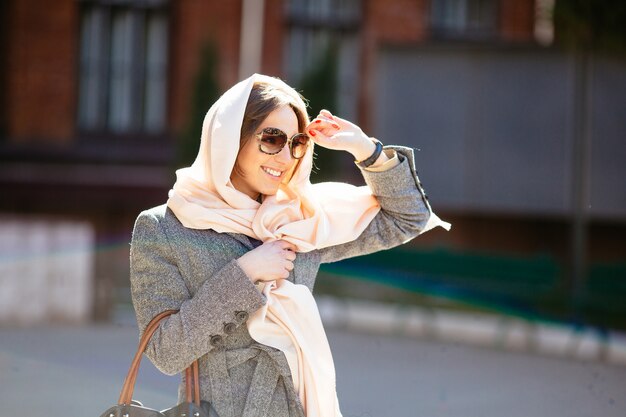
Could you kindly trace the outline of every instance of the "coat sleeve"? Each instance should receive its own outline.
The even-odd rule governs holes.
[[[169,375],[180,373],[194,361],[213,349],[220,337],[226,337],[225,324],[244,325],[247,315],[255,311],[265,303],[265,298],[248,278],[234,259],[212,273],[197,290],[195,294],[191,294],[179,271],[173,250],[158,218],[150,210],[139,215],[134,228],[130,253],[131,291],[139,328],[142,335],[150,320],[162,311],[176,308],[179,312],[165,319],[154,334],[146,350],[146,354],[158,369]]]
[[[386,146],[385,150],[395,150],[401,163],[383,171],[372,171],[365,169],[361,170],[364,178],[382,208],[369,225],[357,239],[347,243],[326,248],[320,249],[320,258],[322,263],[328,263],[351,257],[368,254],[384,249],[395,247],[412,239],[424,231],[432,213],[427,197],[421,185],[415,169],[413,150],[409,148],[398,146]]]

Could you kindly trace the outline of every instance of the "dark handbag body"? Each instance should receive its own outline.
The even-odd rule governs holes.
[[[143,406],[140,402],[131,399],[132,397],[141,359],[151,337],[158,327],[162,319],[177,312],[177,310],[167,310],[154,317],[150,322],[140,340],[137,352],[134,357],[124,383],[118,403],[102,413],[100,417],[219,417],[207,401],[200,401],[200,394],[198,370],[198,360],[194,361],[185,371],[186,381],[186,401],[181,403],[174,407],[160,411]]]

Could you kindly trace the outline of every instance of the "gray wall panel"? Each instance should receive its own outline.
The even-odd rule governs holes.
[[[475,198],[482,209],[534,211],[548,213],[564,213],[570,205],[570,174],[572,134],[571,130],[572,98],[570,93],[574,76],[563,60],[547,55],[538,58],[525,54],[502,54],[498,56],[483,54],[481,58],[481,73],[477,79],[482,88],[476,107],[480,109],[480,117],[476,133],[476,154],[470,158],[478,165],[475,174],[479,180]],[[553,74],[563,74],[555,78]]]
[[[462,207],[468,202],[464,192],[468,187],[466,181],[467,160],[463,155],[469,150],[465,148],[467,141],[465,135],[467,128],[466,110],[469,105],[470,94],[458,94],[459,91],[467,90],[471,84],[465,68],[467,64],[465,57],[449,56],[435,56],[428,60],[424,60],[419,56],[408,55],[389,59],[385,56],[382,60],[375,111],[376,136],[385,142],[403,144],[420,150],[416,155],[417,168],[426,190],[433,201],[456,207]]]
[[[593,122],[592,126],[593,138],[591,149],[591,206],[590,210],[593,216],[613,218],[618,217],[623,217],[626,206],[626,63],[599,59],[594,63],[592,72],[594,80],[591,93],[593,97]]]
[[[384,141],[400,143],[420,149],[417,158],[420,175],[435,206],[458,210],[565,215],[571,214],[572,206],[575,91],[575,69],[573,56],[551,52],[527,50],[516,51],[424,48],[420,49],[391,49],[380,51],[377,84],[378,93],[374,108],[375,134]],[[609,216],[626,219],[626,168],[625,123],[626,72],[623,64],[597,64],[594,85],[593,136],[591,214],[597,217]]]

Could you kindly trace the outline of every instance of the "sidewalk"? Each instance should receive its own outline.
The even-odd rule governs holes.
[[[327,329],[352,331],[379,335],[402,336],[418,339],[446,342],[511,351],[626,366],[626,334],[612,331],[603,334],[592,328],[583,328],[577,329],[571,325],[543,322],[535,322],[512,316],[466,312],[462,313],[441,308],[432,308],[398,305],[353,299],[353,300],[328,296],[315,296],[323,323]],[[134,313],[130,304],[117,309],[113,319],[114,324],[135,326]]]
[[[339,328],[380,334],[397,335],[499,349],[590,361],[597,361],[626,366],[626,334],[612,331],[602,333],[592,328],[576,328],[571,325],[543,322],[535,322],[515,317],[495,314],[461,313],[438,308],[394,305],[367,301],[341,299],[320,295],[317,299],[319,311],[323,321],[328,328]]]
[[[366,320],[387,326],[377,330],[372,324],[361,330],[349,330],[341,326],[356,326],[356,319],[328,324],[327,333],[336,369],[338,395],[344,417],[407,417],[422,416],[455,417],[481,416],[534,417],[579,417],[588,416],[623,417],[626,413],[626,367],[595,361],[583,361],[472,346],[468,344],[389,334],[375,334],[391,331],[384,321]],[[138,340],[132,309],[129,304],[115,315],[116,324],[56,325],[25,328],[0,328],[0,416],[18,416],[26,408],[33,415],[97,416],[116,402]],[[161,409],[175,405],[179,376],[164,376],[147,360],[143,360],[134,397],[150,407]],[[336,303],[335,307],[341,318],[353,317]],[[385,315],[368,305],[371,316],[380,317]],[[364,313],[351,303],[351,312]],[[326,307],[332,305],[325,299],[320,304]],[[394,331],[403,331],[400,325]]]

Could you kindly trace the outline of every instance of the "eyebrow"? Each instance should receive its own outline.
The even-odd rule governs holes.
[[[290,134],[283,129],[270,125],[266,125],[268,126],[262,126],[257,129],[259,129],[258,133],[260,133],[262,130],[267,128],[276,129],[284,133],[290,138],[295,135],[300,133],[304,133],[305,132],[300,132],[299,129],[296,129],[295,133]]]

